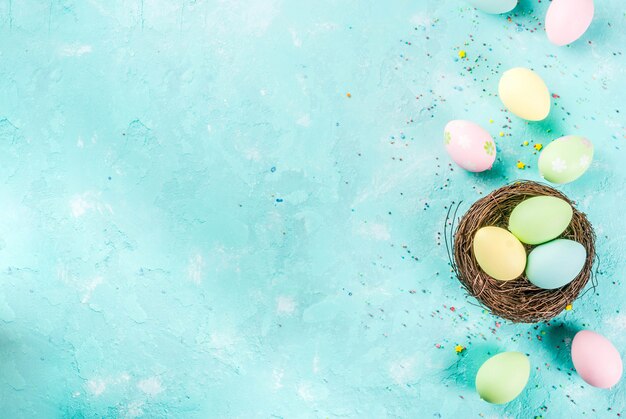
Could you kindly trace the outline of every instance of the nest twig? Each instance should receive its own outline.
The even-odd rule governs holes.
[[[467,291],[492,313],[496,315],[514,322],[531,323],[550,319],[556,316],[577,298],[590,279],[594,289],[596,285],[592,267],[595,259],[595,235],[592,227],[584,214],[576,209],[573,202],[560,192],[550,186],[530,181],[519,181],[498,189],[474,203],[460,221],[455,233],[454,226],[456,211],[451,223],[446,219],[446,226],[451,225],[451,252],[450,256],[452,268]],[[570,225],[560,237],[577,241],[585,247],[587,256],[583,269],[575,279],[563,287],[553,290],[540,289],[529,282],[524,275],[510,281],[499,281],[495,280],[482,271],[473,254],[473,238],[479,228],[487,226],[497,226],[507,229],[510,213],[516,205],[528,198],[540,195],[554,196],[563,199],[572,205],[573,215]],[[527,255],[535,246],[525,245]]]

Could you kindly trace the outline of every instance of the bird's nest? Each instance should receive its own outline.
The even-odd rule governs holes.
[[[595,236],[592,226],[585,215],[576,209],[573,202],[560,192],[550,186],[530,181],[519,181],[498,189],[474,203],[460,220],[454,232],[456,215],[452,215],[449,209],[445,232],[451,265],[458,278],[470,295],[474,297],[493,314],[514,322],[531,323],[550,319],[556,316],[577,298],[590,279],[594,289],[596,285],[592,269],[595,257]],[[510,214],[514,207],[527,198],[540,195],[553,196],[567,201],[573,208],[572,222],[560,237],[580,242],[585,248],[587,255],[583,269],[574,280],[560,288],[552,290],[538,288],[527,280],[524,274],[514,280],[506,281],[495,280],[482,271],[473,253],[473,241],[476,231],[482,227],[491,226],[507,228]],[[527,255],[535,246],[524,245]],[[567,261],[558,261],[555,263],[567,263]]]

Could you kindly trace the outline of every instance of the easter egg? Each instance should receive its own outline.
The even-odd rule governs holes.
[[[608,388],[612,387],[618,383],[621,377],[623,369],[622,359],[619,353],[612,343],[602,335],[589,330],[582,330],[577,333],[572,342],[571,351],[572,361],[577,372],[584,381],[595,387],[604,388]]]
[[[474,236],[473,245],[474,255],[479,265],[484,272],[496,280],[505,281],[511,280],[520,276],[524,270],[526,263],[526,255],[524,247],[516,237],[505,229],[499,227],[489,226],[478,229]]]
[[[515,8],[517,4],[517,0],[469,0],[470,4],[480,10],[486,13],[495,14],[500,14],[508,12]]]
[[[528,381],[530,373],[530,363],[527,357],[523,354],[519,352],[503,352],[488,359],[479,369],[475,381],[476,389],[481,398],[489,403],[500,404],[508,403],[517,397],[525,387]]]
[[[544,119],[548,116],[550,109],[550,95],[547,87],[544,82],[538,74],[531,70],[526,68],[513,68],[503,73],[499,83],[499,97],[508,110],[519,117],[531,121],[539,121]]]
[[[583,245],[575,241],[564,239],[557,239],[536,247],[529,253],[526,268],[526,277],[531,283],[540,288],[547,289],[555,289],[566,285],[579,275],[586,262],[586,250]]]
[[[547,36],[550,42],[556,45],[561,46],[569,44],[575,41],[582,36],[591,24],[594,14],[594,4],[593,0],[552,0],[546,15],[545,25]]]
[[[496,158],[496,149],[495,144],[490,134],[484,129],[478,125],[470,121],[460,120],[453,120],[448,123],[444,130],[444,142],[447,152],[455,163],[464,169],[473,172],[481,172],[491,168]]]
[[[508,228],[521,242],[533,245],[544,243],[553,239],[561,235],[570,224],[573,214],[573,209],[569,203],[559,198],[551,196],[536,196],[523,201],[514,208],[510,215]]]
[[[542,151],[538,161],[539,171],[542,177],[552,183],[563,184],[571,182],[575,180],[584,174],[590,165],[593,158],[594,150],[593,145],[588,139],[578,136],[564,136],[548,144]]]

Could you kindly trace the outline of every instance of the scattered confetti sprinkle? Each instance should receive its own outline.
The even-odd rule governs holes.
[[[528,146],[529,144],[529,142],[528,141],[524,141],[523,144],[524,146]]]
[[[499,132],[499,136],[502,137],[504,137],[505,133],[504,135],[504,132],[500,131],[502,132]]]
[[[346,95],[348,98],[351,98],[352,96],[350,92],[347,92]]]
[[[464,58],[466,57],[466,51],[462,50],[460,50],[458,54],[459,58],[463,59]]]
[[[544,146],[540,143],[536,144],[535,143],[534,148],[538,151],[540,151],[543,147]]]
[[[572,304],[568,304],[565,309],[568,311],[572,310],[573,307]]]

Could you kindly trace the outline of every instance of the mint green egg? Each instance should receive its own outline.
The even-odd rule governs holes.
[[[528,381],[530,373],[530,363],[527,356],[519,352],[503,352],[488,359],[480,368],[477,374],[475,383],[477,392],[482,399],[490,403],[497,404],[502,404],[510,402],[518,396],[524,389]]]
[[[578,276],[582,270],[585,264],[587,253],[583,245],[575,241],[564,239],[558,239],[538,246],[533,249],[528,256],[526,268],[526,276],[529,281],[539,288],[548,289],[555,289],[566,285]]]
[[[582,136],[565,136],[553,141],[545,147],[540,156],[538,164],[540,173],[542,177],[550,182],[558,184],[564,184],[574,181],[585,173],[589,167],[592,161],[594,152],[593,145],[589,140]]]
[[[569,225],[572,218],[573,210],[570,204],[562,199],[550,196],[536,196],[523,201],[515,207],[511,213],[509,220],[509,230],[523,243],[534,245],[544,243],[558,237]]]

